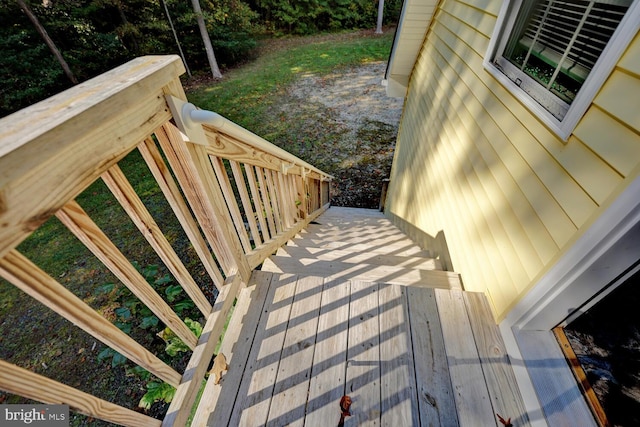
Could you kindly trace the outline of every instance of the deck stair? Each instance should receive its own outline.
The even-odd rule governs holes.
[[[344,426],[503,426],[496,413],[516,427],[530,425],[503,342],[484,294],[463,291],[458,274],[440,270],[439,262],[408,239],[378,211],[332,207],[263,265],[262,271],[254,271],[250,281],[240,292],[235,309],[220,349],[228,360],[229,368],[217,385],[211,377],[205,388],[192,424],[198,426],[337,426],[340,418],[339,401],[346,394],[352,398],[351,415],[345,419]]]
[[[354,279],[384,283],[451,289],[462,289],[459,273],[443,271],[440,260],[432,258],[428,251],[423,250],[391,223],[383,214],[375,210],[352,208],[332,207],[285,246],[279,249],[276,254],[263,263],[262,270],[271,272],[340,277],[344,279]]]

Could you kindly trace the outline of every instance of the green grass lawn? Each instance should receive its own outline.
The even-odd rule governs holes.
[[[370,32],[353,32],[324,36],[315,36],[269,42],[270,48],[263,50],[263,54],[253,61],[237,69],[228,71],[221,81],[199,87],[187,92],[188,99],[198,107],[214,111],[222,115],[257,134],[263,136],[277,118],[269,115],[269,107],[276,101],[279,94],[299,76],[310,74],[321,75],[329,73],[341,68],[360,65],[375,61],[387,61],[393,39],[393,30],[388,30],[382,35],[375,35]]]
[[[271,108],[290,83],[300,76],[311,74],[322,75],[346,67],[387,60],[394,33],[389,30],[382,36],[375,36],[370,32],[355,32],[263,42],[258,58],[240,67],[226,72],[222,80],[187,88],[188,99],[199,107],[215,111],[260,135],[268,135],[275,140],[300,139],[287,133],[302,131],[298,127],[281,121],[279,116],[271,114]],[[114,367],[97,361],[97,355],[104,347],[94,339],[4,281],[0,279],[0,359],[9,361],[128,407],[135,407],[140,397],[139,383],[127,376],[123,366]],[[115,278],[57,219],[51,218],[19,246],[18,250],[98,311],[113,311],[116,301],[110,300],[109,294],[101,294],[96,290],[107,283],[118,283]],[[134,151],[119,164],[174,247],[205,292],[212,297],[212,287],[178,223],[138,152]],[[102,182],[98,181],[85,190],[77,199],[80,204],[128,258],[143,267],[161,263]],[[138,339],[141,333],[149,335],[144,341],[151,342],[158,331],[136,329],[131,334]],[[71,425],[83,425],[87,421],[80,418]],[[161,266],[158,272],[159,277],[168,272]],[[6,399],[0,391],[0,403]]]

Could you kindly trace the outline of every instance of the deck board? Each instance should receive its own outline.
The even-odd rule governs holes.
[[[222,377],[220,384],[216,385],[214,381],[207,382],[192,424],[196,426],[205,423],[216,426],[228,424],[239,387],[255,335],[257,330],[255,326],[258,322],[268,293],[272,275],[268,273],[258,271],[253,273],[249,285],[240,292],[231,320],[227,328],[226,338],[222,343],[220,350],[227,358],[229,369]]]
[[[381,377],[381,426],[416,426],[420,424],[417,398],[415,373],[411,339],[411,334],[406,295],[406,287],[391,285],[380,285],[379,290],[380,357]]]
[[[271,403],[268,418],[267,425],[276,427],[283,426],[304,426],[305,412],[312,363],[313,361],[321,298],[323,279],[316,277],[305,277],[298,279],[296,290],[291,310]]]
[[[381,409],[380,402],[380,352],[379,347],[380,333],[378,312],[378,284],[355,280],[351,285],[350,315],[349,319],[346,394],[350,396],[353,402],[350,415],[345,422],[345,426],[354,426],[363,427],[379,425]]]
[[[340,412],[338,402],[345,392],[348,334],[350,287],[350,281],[327,280],[324,285],[316,339],[316,343],[310,383],[306,418],[305,425],[310,427],[317,426],[338,424]]]
[[[289,318],[297,280],[297,276],[285,274],[277,276],[272,280],[266,304],[257,327],[257,331],[235,404],[229,425],[236,426],[252,426],[265,425],[267,420],[274,386],[280,361],[280,357],[286,333],[286,328]]]
[[[339,401],[344,394],[352,397],[351,416],[346,418],[344,426],[497,426],[495,411],[499,410],[516,421],[515,426],[527,425],[519,396],[512,388],[499,385],[510,381],[508,360],[500,359],[500,366],[487,366],[497,361],[490,353],[500,345],[481,294],[467,296],[461,291],[374,283],[353,279],[309,277],[263,272],[254,272],[250,287],[243,290],[236,308],[240,320],[233,318],[228,331],[231,344],[223,342],[223,352],[228,352],[230,368],[219,385],[207,384],[200,411],[214,411],[209,417],[198,415],[192,425],[201,426],[206,418],[208,426],[291,426],[296,425],[328,427],[337,425],[340,418]],[[251,302],[247,306],[244,296],[250,292]],[[216,402],[208,401],[217,393]]]
[[[504,343],[497,326],[492,320],[488,303],[483,294],[468,292],[464,294],[464,298],[479,355],[481,359],[484,375],[494,412],[506,418],[512,417],[512,423],[517,426],[531,426],[524,408],[513,369],[511,367]],[[513,418],[511,414],[523,414],[517,419]]]
[[[436,288],[435,292],[437,301],[448,364],[460,426],[486,426],[498,426],[492,407],[480,360],[465,307],[462,292],[457,290],[442,291]]]
[[[448,366],[440,319],[436,302],[434,289],[427,288],[407,287],[407,293],[415,366],[420,418],[422,425],[437,427],[455,427],[459,426]]]

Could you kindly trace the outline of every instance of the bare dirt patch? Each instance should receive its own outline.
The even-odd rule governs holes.
[[[290,127],[287,141],[276,141],[282,147],[335,176],[332,189],[332,205],[372,208],[378,208],[382,180],[389,176],[402,108],[402,100],[388,97],[382,84],[387,62],[373,62],[361,66],[336,71],[328,75],[303,75],[293,84],[287,88],[275,104],[273,112],[280,117],[280,121]]]

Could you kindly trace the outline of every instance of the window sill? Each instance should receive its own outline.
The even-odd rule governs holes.
[[[512,94],[514,98],[522,104],[531,112],[535,119],[540,121],[564,142],[566,143],[577,124],[578,120],[571,120],[571,107],[561,122],[504,74],[493,64],[485,60],[484,63],[484,68],[503,86]]]

